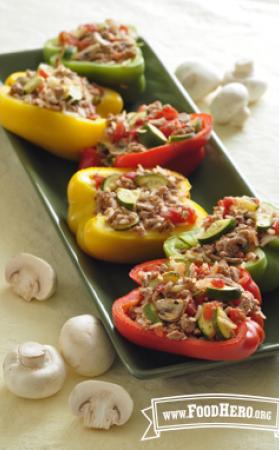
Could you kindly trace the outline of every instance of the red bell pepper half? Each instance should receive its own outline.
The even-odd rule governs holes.
[[[170,339],[163,335],[158,335],[153,329],[147,330],[142,327],[135,321],[130,318],[129,311],[141,302],[141,294],[139,289],[135,289],[128,294],[114,302],[112,308],[112,312],[114,323],[119,333],[130,341],[141,346],[157,350],[178,354],[189,357],[210,360],[241,360],[246,358],[253,354],[264,340],[265,334],[263,328],[263,322],[256,317],[250,318],[247,317],[238,324],[236,335],[228,340],[212,341],[201,338],[197,338],[191,337],[184,340],[176,341]],[[140,285],[139,271],[149,271],[157,267],[166,261],[165,259],[160,259],[137,265],[130,273],[131,278]],[[242,281],[240,281],[245,290],[250,291],[257,299],[261,301],[260,293],[257,286],[247,272],[243,271]]]
[[[141,285],[139,273],[143,271],[146,272],[153,271],[157,270],[158,267],[167,262],[167,258],[159,258],[159,259],[148,261],[137,265],[132,268],[129,274],[130,278],[138,284]],[[260,305],[262,302],[262,298],[260,290],[258,286],[254,281],[248,271],[240,268],[242,277],[241,275],[240,283],[244,290],[250,291],[257,300],[258,298]]]
[[[204,146],[209,139],[212,128],[212,117],[207,114],[201,114],[195,113],[190,115],[191,119],[200,118],[202,121],[201,129],[194,137],[181,141],[169,143],[146,150],[148,151],[137,153],[129,153],[117,156],[114,162],[115,167],[133,168],[140,164],[145,168],[151,168],[158,165],[169,168],[173,170],[177,170],[187,176],[201,163],[205,155]],[[85,168],[91,165],[96,165],[96,161],[100,162],[96,148],[92,147],[91,149],[85,149],[81,155],[80,168]],[[92,160],[90,162],[90,152]]]

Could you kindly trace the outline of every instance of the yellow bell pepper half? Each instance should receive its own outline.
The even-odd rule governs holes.
[[[181,179],[179,189],[180,193],[179,195],[184,204],[195,209],[198,217],[197,222],[193,225],[181,224],[176,226],[171,233],[167,232],[160,233],[153,231],[149,231],[143,236],[132,230],[120,231],[116,231],[106,224],[105,217],[101,214],[96,212],[96,186],[93,178],[97,174],[105,178],[113,174],[124,173],[132,169],[103,168],[101,167],[92,167],[76,172],[71,179],[68,186],[68,200],[69,204],[68,215],[68,224],[71,230],[76,236],[78,244],[83,251],[92,256],[98,259],[114,262],[129,263],[137,262],[159,257],[163,254],[163,242],[172,234],[188,230],[199,225],[201,221],[207,214],[201,206],[189,199],[189,193],[191,186],[187,179],[177,173],[176,175]]]
[[[122,111],[123,105],[123,101],[120,95],[116,92],[110,89],[105,88],[101,101],[95,110],[101,117],[95,120],[91,120],[39,107],[34,105],[28,104],[9,95],[10,86],[14,83],[19,76],[23,76],[25,72],[18,72],[9,76],[4,85],[0,87],[0,124],[5,128],[31,142],[59,156],[69,159],[78,159],[80,150],[84,148],[93,146],[103,138],[106,126],[106,116],[111,113],[116,114]]]

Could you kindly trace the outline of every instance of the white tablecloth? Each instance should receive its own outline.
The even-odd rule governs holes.
[[[67,30],[83,22],[100,21],[108,17],[135,24],[140,32],[151,44],[168,68],[173,71],[182,60],[195,57],[202,58],[223,71],[229,68],[237,57],[251,57],[255,59],[257,71],[267,77],[269,88],[263,99],[251,109],[251,116],[243,130],[219,126],[216,129],[241,171],[260,195],[279,204],[278,176],[279,158],[279,129],[278,122],[279,100],[278,79],[279,75],[278,46],[279,2],[275,0],[239,0],[228,2],[213,0],[178,0],[154,2],[140,0],[103,0],[99,2],[87,0],[68,0],[40,2],[35,0],[0,0],[0,53],[41,47],[46,39],[63,29]],[[0,380],[0,450],[81,450],[98,449],[124,450],[129,448],[160,449],[177,448],[227,450],[246,449],[253,450],[278,448],[278,443],[272,433],[245,430],[195,430],[164,433],[160,439],[140,443],[140,439],[146,427],[146,422],[140,410],[150,405],[150,398],[195,393],[232,392],[249,395],[278,396],[279,358],[273,357],[253,363],[249,362],[220,370],[165,380],[140,381],[130,376],[119,361],[101,379],[123,384],[132,395],[135,405],[133,417],[124,427],[105,432],[87,431],[71,414],[67,405],[67,397],[73,386],[82,378],[70,373],[63,390],[52,398],[41,401],[29,401],[17,398],[8,392]],[[38,255],[53,263],[60,283],[57,293],[49,302],[28,304],[11,294],[1,276],[0,307],[0,361],[15,343],[32,340],[56,345],[60,328],[66,319],[74,315],[92,311],[92,303],[86,291],[80,284],[78,276],[43,207],[13,151],[4,131],[0,130],[0,183],[1,201],[0,216],[1,232],[0,273],[4,272],[5,263],[11,255],[21,251],[27,251]]]

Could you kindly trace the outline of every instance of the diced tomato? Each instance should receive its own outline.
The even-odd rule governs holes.
[[[213,319],[214,315],[217,305],[217,303],[215,302],[211,302],[207,303],[204,303],[203,306],[203,313],[205,320],[207,320],[209,321]]]
[[[188,209],[187,213],[188,211],[188,215],[187,222],[190,224],[194,224],[197,220],[197,214],[195,210],[191,208],[186,208]]]
[[[224,207],[224,216],[229,213],[230,208],[235,202],[234,198],[232,197],[226,197],[223,199],[218,201],[218,205]]]
[[[125,25],[120,25],[119,27],[120,31],[125,31],[123,32],[128,33],[128,27]]]
[[[239,280],[239,284],[245,289],[245,288],[250,281],[251,279],[251,275],[245,270],[241,268],[239,268],[240,273],[239,276],[240,276]]]
[[[238,306],[240,305],[241,301],[241,299],[236,299],[238,300],[234,300],[233,299],[232,304],[237,307]]]
[[[167,122],[165,125],[159,127],[161,132],[168,138],[171,134],[173,130],[172,127],[171,128]]]
[[[40,84],[36,89],[36,91],[41,92],[42,92],[45,88],[44,84]]]
[[[176,211],[174,208],[170,208],[166,214],[165,217],[170,220],[174,225],[186,222],[190,224],[196,223],[195,222],[197,218],[196,212],[191,208],[186,207],[180,212]]]
[[[92,32],[97,31],[97,27],[96,24],[84,24],[82,27],[88,32]]]
[[[77,46],[79,40],[70,34],[70,33],[63,31],[60,33],[59,34],[58,39],[59,43],[63,45],[65,44],[74,45],[72,46]]]
[[[224,281],[221,279],[212,279],[211,283],[214,287],[219,288],[223,288],[225,285]]]
[[[138,108],[138,112],[144,112],[146,110],[146,106],[147,105],[143,104]]]
[[[166,119],[168,120],[172,120],[178,117],[178,111],[176,109],[169,105],[165,105],[163,108],[162,112],[162,116]]]
[[[119,121],[116,123],[116,127],[112,134],[112,140],[113,142],[117,142],[123,138],[126,134],[126,129],[124,123],[124,122]]]
[[[279,235],[279,220],[275,221],[275,222],[273,226],[275,230],[276,235]]]
[[[138,132],[137,128],[135,128],[129,131],[129,137],[133,140],[137,140]]]
[[[76,44],[75,45],[79,48],[77,49],[82,50],[89,46],[92,42],[92,38],[88,37],[85,38],[81,40],[77,40]]]
[[[160,326],[153,328],[153,332],[159,337],[163,337],[164,336],[164,332],[162,327],[161,326],[159,327]]]
[[[135,127],[137,128],[142,126],[142,124],[143,126],[145,122],[144,119],[139,117],[135,122]]]
[[[197,274],[198,278],[203,278],[210,273],[210,269],[208,265],[209,264],[207,264],[200,262],[195,262],[195,267]]]
[[[46,79],[50,76],[49,75],[44,69],[40,68],[38,71],[38,75],[44,78],[45,79]]]
[[[245,312],[238,308],[229,308],[227,314],[230,319],[236,324],[239,324],[245,320],[246,320]]]
[[[106,177],[104,177],[100,175],[96,174],[92,177],[95,183],[95,185],[97,189],[102,185],[105,178]]]

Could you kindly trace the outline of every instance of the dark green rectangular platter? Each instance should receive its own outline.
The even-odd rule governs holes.
[[[138,378],[145,378],[174,376],[216,368],[237,363],[225,362],[214,362],[190,359],[161,352],[152,351],[133,345],[121,337],[114,327],[111,316],[111,307],[113,300],[127,293],[134,286],[128,276],[129,266],[104,263],[88,257],[80,251],[67,226],[66,220],[67,210],[66,189],[68,181],[76,169],[76,165],[56,157],[9,133],[8,135],[12,145],[39,194],[80,275],[81,282],[85,284],[99,312],[100,317],[108,333],[119,356],[129,371]],[[216,200],[226,195],[251,195],[253,191],[237,170],[217,136],[214,133],[207,147],[205,160],[190,179],[193,186],[192,197],[210,211]],[[145,41],[143,51],[146,63],[147,88],[137,103],[151,102],[158,99],[165,103],[170,103],[182,111],[192,112],[197,110],[191,99],[169,73]],[[278,324],[279,310],[278,291],[264,297],[264,311],[267,316],[266,327],[266,340],[259,350],[249,360],[254,360],[274,354],[279,350],[279,328]],[[12,72],[36,67],[43,59],[41,50],[27,51],[0,55],[0,74],[2,81]],[[138,105],[134,103],[128,107],[133,110]]]

